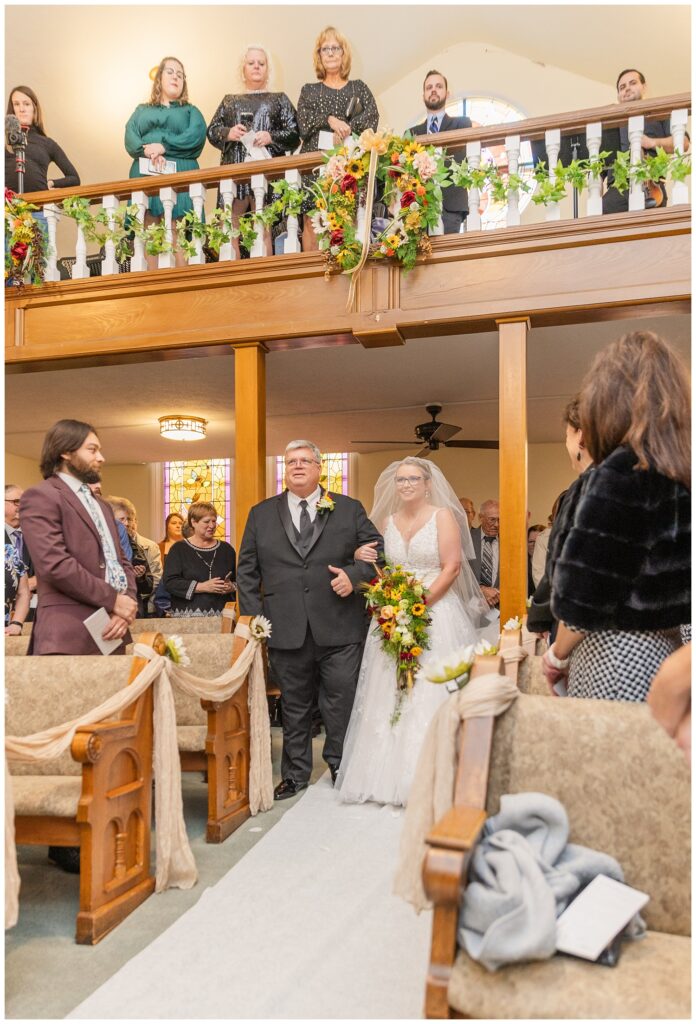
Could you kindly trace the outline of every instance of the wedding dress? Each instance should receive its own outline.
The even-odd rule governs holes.
[[[441,704],[452,696],[442,684],[433,684],[418,673],[413,689],[404,693],[400,716],[394,725],[390,724],[397,698],[395,661],[382,651],[380,637],[371,625],[365,647],[353,709],[344,744],[343,756],[336,784],[340,800],[346,802],[363,802],[367,800],[405,806],[414,775],[419,751],[430,721]],[[436,511],[407,544],[390,515],[384,533],[386,562],[401,565],[429,587],[441,572]],[[426,655],[446,655],[459,646],[477,643],[477,633],[459,595],[452,588],[430,608],[429,647]]]

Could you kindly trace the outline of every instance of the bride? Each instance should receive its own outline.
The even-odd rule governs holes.
[[[384,536],[386,562],[410,570],[429,590],[427,602],[431,617],[428,655],[448,655],[455,647],[478,642],[477,628],[488,609],[467,560],[474,556],[467,518],[452,488],[437,467],[418,457],[409,457],[391,464],[381,475],[375,488],[375,502],[369,517]],[[440,705],[451,696],[442,685],[430,683],[420,672],[403,702],[399,718],[390,725],[396,702],[396,665],[381,649],[380,635],[371,627],[366,643],[352,714],[348,727],[336,787],[342,802],[363,802],[367,800],[405,806],[414,774],[420,747],[431,718]],[[367,561],[377,561],[375,546],[365,546],[357,551],[355,556]]]

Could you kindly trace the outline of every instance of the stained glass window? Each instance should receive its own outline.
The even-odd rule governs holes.
[[[196,460],[174,461],[164,463],[164,517],[175,511],[186,517],[190,505],[196,501],[205,501],[214,503],[218,515],[216,536],[220,539],[231,541],[230,496],[230,459],[200,459]]]
[[[491,96],[473,96],[458,100],[445,109],[450,116],[468,116],[474,126],[485,126],[495,124],[506,124],[525,119],[525,114],[505,101]],[[495,202],[486,187],[481,195],[480,200],[481,226],[484,231],[506,226],[507,204]],[[505,150],[503,145],[481,147],[481,164],[493,162],[504,172],[507,168]],[[532,179],[531,183],[535,185],[532,178],[533,164],[530,142],[522,141],[520,151],[518,174],[525,179]],[[519,209],[521,214],[531,200],[531,193],[521,192],[519,198]]]
[[[348,475],[349,453],[322,453],[322,470],[320,479],[321,486],[330,492],[348,494]],[[276,493],[281,493],[284,489],[284,455],[276,456]]]

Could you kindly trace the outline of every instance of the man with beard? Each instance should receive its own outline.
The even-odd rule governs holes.
[[[463,116],[452,117],[446,113],[445,108],[450,95],[446,77],[437,70],[429,70],[425,77],[423,85],[423,102],[429,114],[424,121],[409,130],[414,135],[432,135],[440,132],[473,127],[470,118]],[[459,233],[468,213],[468,195],[465,188],[454,186],[442,190],[443,207],[442,217],[445,234]],[[465,156],[465,149],[451,150],[449,154],[459,160]]]
[[[132,567],[122,552],[113,513],[110,508],[88,485],[100,482],[100,469],[104,461],[99,440],[92,425],[67,419],[56,423],[47,434],[43,446],[40,467],[45,482],[24,492],[21,498],[20,514],[24,535],[31,551],[38,584],[38,607],[28,653],[38,655],[69,654],[98,654],[99,650],[83,623],[97,608],[105,608],[111,619],[102,635],[105,640],[119,639],[123,644],[113,653],[123,653],[130,638],[128,626],[136,616],[136,586]]]

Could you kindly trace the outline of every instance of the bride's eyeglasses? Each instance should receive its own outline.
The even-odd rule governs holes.
[[[397,487],[409,487],[414,488],[423,481],[423,477],[419,476],[409,476],[411,477],[396,476],[395,481]]]

